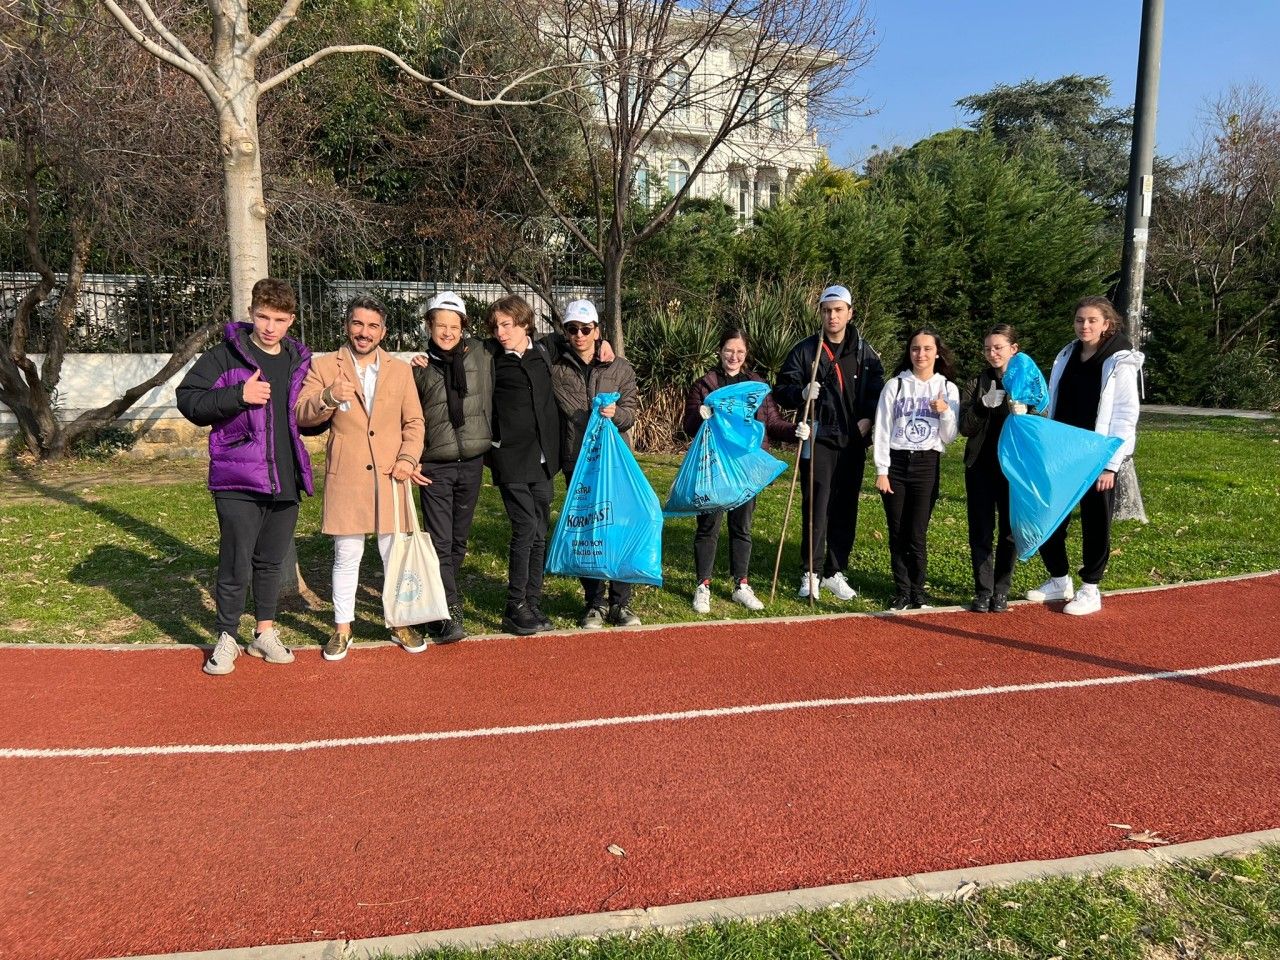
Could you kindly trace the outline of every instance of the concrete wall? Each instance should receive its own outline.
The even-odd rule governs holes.
[[[169,354],[66,354],[56,408],[60,422],[69,422],[86,410],[94,409],[112,401],[129,388],[153,375],[168,360]],[[133,430],[140,435],[134,451],[138,455],[207,456],[206,440],[209,429],[192,425],[177,411],[175,390],[194,360],[168,381],[145,394],[117,420],[117,425]],[[8,407],[0,402],[0,438],[17,434],[17,420]],[[32,358],[38,367],[44,357],[33,354]],[[413,353],[392,354],[408,360]]]

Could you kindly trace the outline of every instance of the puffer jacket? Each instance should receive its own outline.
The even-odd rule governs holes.
[[[444,463],[471,459],[490,451],[493,396],[493,361],[480,340],[469,338],[463,341],[467,394],[463,400],[464,425],[455,429],[449,417],[443,372],[435,364],[422,368],[414,368],[414,378],[424,414],[426,443],[422,457],[423,463]]]
[[[248,344],[253,323],[234,322],[226,324],[223,343],[204,353],[186,374],[176,391],[178,409],[186,419],[199,426],[212,426],[209,441],[210,464],[208,486],[211,491],[245,491],[270,495],[281,489],[274,457],[274,418],[270,415],[271,404],[253,406],[243,403],[243,383],[260,369]],[[301,477],[301,486],[308,495],[314,494],[312,469],[309,454],[300,437],[294,407],[311,362],[311,351],[299,341],[285,336],[280,345],[290,358],[288,417],[291,442]]]
[[[1125,459],[1133,455],[1136,442],[1136,428],[1140,408],[1139,375],[1146,357],[1140,350],[1129,347],[1119,349],[1104,358],[1101,373],[1101,390],[1094,430],[1098,434],[1121,438],[1123,442],[1106,466],[1105,470],[1117,472]],[[1049,381],[1048,417],[1054,418],[1059,383],[1076,342],[1072,340],[1055,358]]]
[[[580,450],[595,396],[601,393],[620,393],[613,422],[630,447],[631,443],[629,432],[636,420],[638,411],[638,387],[634,369],[624,357],[617,357],[609,363],[594,362],[588,367],[569,350],[558,356],[551,369],[552,383],[561,416],[561,464],[567,471],[572,470]]]

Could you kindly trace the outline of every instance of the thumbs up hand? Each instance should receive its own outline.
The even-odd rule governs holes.
[[[944,390],[940,389],[939,393],[931,402],[931,407],[934,412],[940,414],[946,413],[949,408],[945,395]]]
[[[269,382],[261,379],[261,369],[256,369],[251,376],[242,384],[242,401],[246,404],[252,406],[262,406],[270,401],[271,393],[271,386]]]
[[[989,409],[995,409],[1005,402],[1006,395],[1005,391],[1001,390],[996,387],[995,381],[992,381],[990,387],[981,397],[981,401],[983,406]]]

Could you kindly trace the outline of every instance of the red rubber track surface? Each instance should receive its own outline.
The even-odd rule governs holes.
[[[0,957],[79,958],[374,936],[758,893],[991,863],[1061,857],[1130,847],[1115,822],[1185,841],[1280,826],[1280,667],[1267,666],[1191,678],[918,702],[843,706],[492,737],[272,753],[0,760]],[[359,649],[335,665],[306,649],[287,667],[241,657],[231,677],[204,677],[201,651],[0,650],[0,749],[282,742],[494,727],[741,705],[1087,679],[1280,657],[1280,576],[1107,598],[1101,614],[1077,619],[1041,606],[1019,606],[1004,616],[949,612],[916,616],[703,626],[464,643],[411,656],[396,648]]]

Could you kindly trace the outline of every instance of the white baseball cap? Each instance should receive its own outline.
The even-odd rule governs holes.
[[[436,309],[446,309],[457,313],[466,318],[466,308],[461,296],[451,291],[446,291],[436,295],[429,300],[426,309],[427,314]]]
[[[571,301],[566,305],[563,318],[562,324],[575,323],[597,325],[599,321],[596,307],[591,301],[583,299]]]
[[[846,287],[839,285],[833,285],[826,288],[822,293],[819,299],[819,305],[835,301],[841,301],[852,307],[852,301],[850,292]]]

